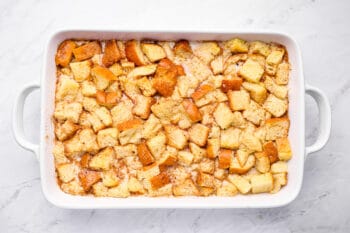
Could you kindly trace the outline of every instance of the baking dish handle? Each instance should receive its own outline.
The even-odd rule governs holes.
[[[317,140],[311,145],[306,147],[306,156],[323,148],[327,142],[329,138],[331,129],[331,111],[330,104],[327,97],[324,92],[317,88],[306,84],[306,94],[310,95],[316,102],[318,106],[319,112],[319,117],[320,121],[319,132]]]
[[[37,144],[32,143],[25,138],[23,123],[23,112],[25,100],[29,94],[35,90],[40,88],[40,84],[34,83],[30,84],[28,84],[22,88],[15,100],[15,102],[13,112],[13,120],[12,125],[14,136],[18,144],[25,149],[33,152],[39,160],[39,145]]]

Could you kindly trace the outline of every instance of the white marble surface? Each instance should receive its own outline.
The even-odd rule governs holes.
[[[316,232],[350,232],[350,207],[349,170],[350,157],[347,150],[350,137],[349,115],[350,85],[350,78],[346,68],[350,63],[350,1],[323,1],[319,0],[305,1],[191,1],[187,0],[173,1],[147,1],[143,3],[130,0],[105,2],[101,1],[48,1],[32,0],[24,1],[0,0],[0,7],[0,189],[0,232],[137,232]],[[43,45],[50,33],[61,27],[89,27],[109,26],[118,29],[223,29],[264,29],[283,30],[295,36],[303,52],[305,77],[307,82],[324,90],[329,97],[333,112],[333,129],[329,144],[322,150],[306,160],[303,188],[299,196],[292,204],[282,208],[253,210],[71,210],[59,209],[46,202],[41,190],[38,163],[31,152],[25,151],[16,144],[11,134],[11,112],[15,93],[22,84],[39,79],[43,55]],[[34,142],[38,142],[39,108],[39,92],[29,97],[25,111],[26,133]],[[307,98],[307,142],[312,143],[317,134],[317,109],[312,99]]]

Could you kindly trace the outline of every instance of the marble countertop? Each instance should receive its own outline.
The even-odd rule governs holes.
[[[347,146],[350,139],[350,125],[348,121],[350,114],[350,78],[344,67],[350,64],[350,2],[346,0],[334,1],[312,0],[281,1],[277,0],[261,1],[191,1],[181,0],[169,2],[160,0],[144,1],[93,1],[89,3],[85,0],[73,1],[47,1],[33,0],[23,1],[1,0],[0,5],[0,101],[0,232],[45,232],[49,233],[62,232],[222,232],[350,232],[350,194],[349,183],[350,171],[348,167],[350,163]],[[267,29],[284,31],[293,35],[299,43],[303,52],[304,70],[306,82],[323,89],[329,97],[333,113],[333,125],[331,137],[326,147],[321,151],[309,157],[306,161],[303,186],[300,194],[294,202],[287,206],[275,209],[243,210],[69,210],[56,208],[47,202],[41,191],[38,163],[33,154],[20,148],[14,140],[11,131],[11,114],[14,97],[19,88],[24,84],[39,79],[43,58],[43,47],[49,35],[60,27],[80,28],[89,26],[96,27],[109,27],[117,29],[199,29],[204,30],[217,29]],[[28,97],[24,118],[27,137],[38,143],[39,108],[39,91]],[[307,143],[312,143],[317,136],[318,120],[317,109],[313,100],[308,97],[306,108]]]

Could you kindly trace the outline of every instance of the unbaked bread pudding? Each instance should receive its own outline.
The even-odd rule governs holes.
[[[282,45],[257,41],[248,42],[238,38],[222,42],[212,41],[139,41],[135,40],[125,41],[114,40],[98,41],[66,40],[59,45],[55,59],[57,67],[57,83],[53,118],[55,129],[55,143],[53,151],[58,183],[63,192],[75,195],[90,195],[108,197],[126,197],[140,195],[156,197],[161,196],[233,196],[238,194],[275,193],[287,184],[287,162],[292,156],[288,135],[289,128],[288,107],[288,87],[290,66],[286,49]]]

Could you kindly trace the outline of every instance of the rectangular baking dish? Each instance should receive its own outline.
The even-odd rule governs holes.
[[[43,192],[48,201],[57,206],[67,208],[87,209],[108,208],[116,209],[121,208],[270,208],[286,205],[295,199],[299,193],[302,185],[303,178],[304,162],[307,155],[321,149],[326,143],[329,137],[331,126],[331,112],[329,103],[324,93],[320,90],[305,84],[300,50],[294,39],[284,33],[264,32],[247,32],[242,31],[226,32],[192,32],[179,31],[175,32],[155,31],[127,31],[105,30],[63,30],[55,33],[51,36],[45,49],[43,71],[40,83],[27,84],[19,93],[14,106],[13,119],[13,129],[16,140],[23,148],[33,151],[36,155],[40,163],[41,181]],[[64,193],[57,184],[55,174],[54,159],[52,152],[54,137],[54,128],[51,120],[54,109],[54,101],[56,77],[55,55],[57,47],[63,40],[72,38],[81,39],[98,39],[102,40],[113,39],[127,40],[133,39],[177,40],[181,39],[194,40],[225,40],[237,37],[247,40],[260,40],[268,42],[272,41],[283,44],[287,49],[292,70],[290,74],[289,91],[289,115],[291,123],[289,137],[294,157],[288,163],[288,185],[276,194],[239,195],[232,197],[159,197],[155,198],[149,197],[109,198],[99,198],[91,196],[75,196]],[[25,98],[29,93],[38,88],[41,88],[41,110],[40,145],[35,145],[26,140],[23,130],[23,110]],[[319,109],[320,120],[319,137],[313,145],[305,147],[305,94],[309,94],[315,99]]]

